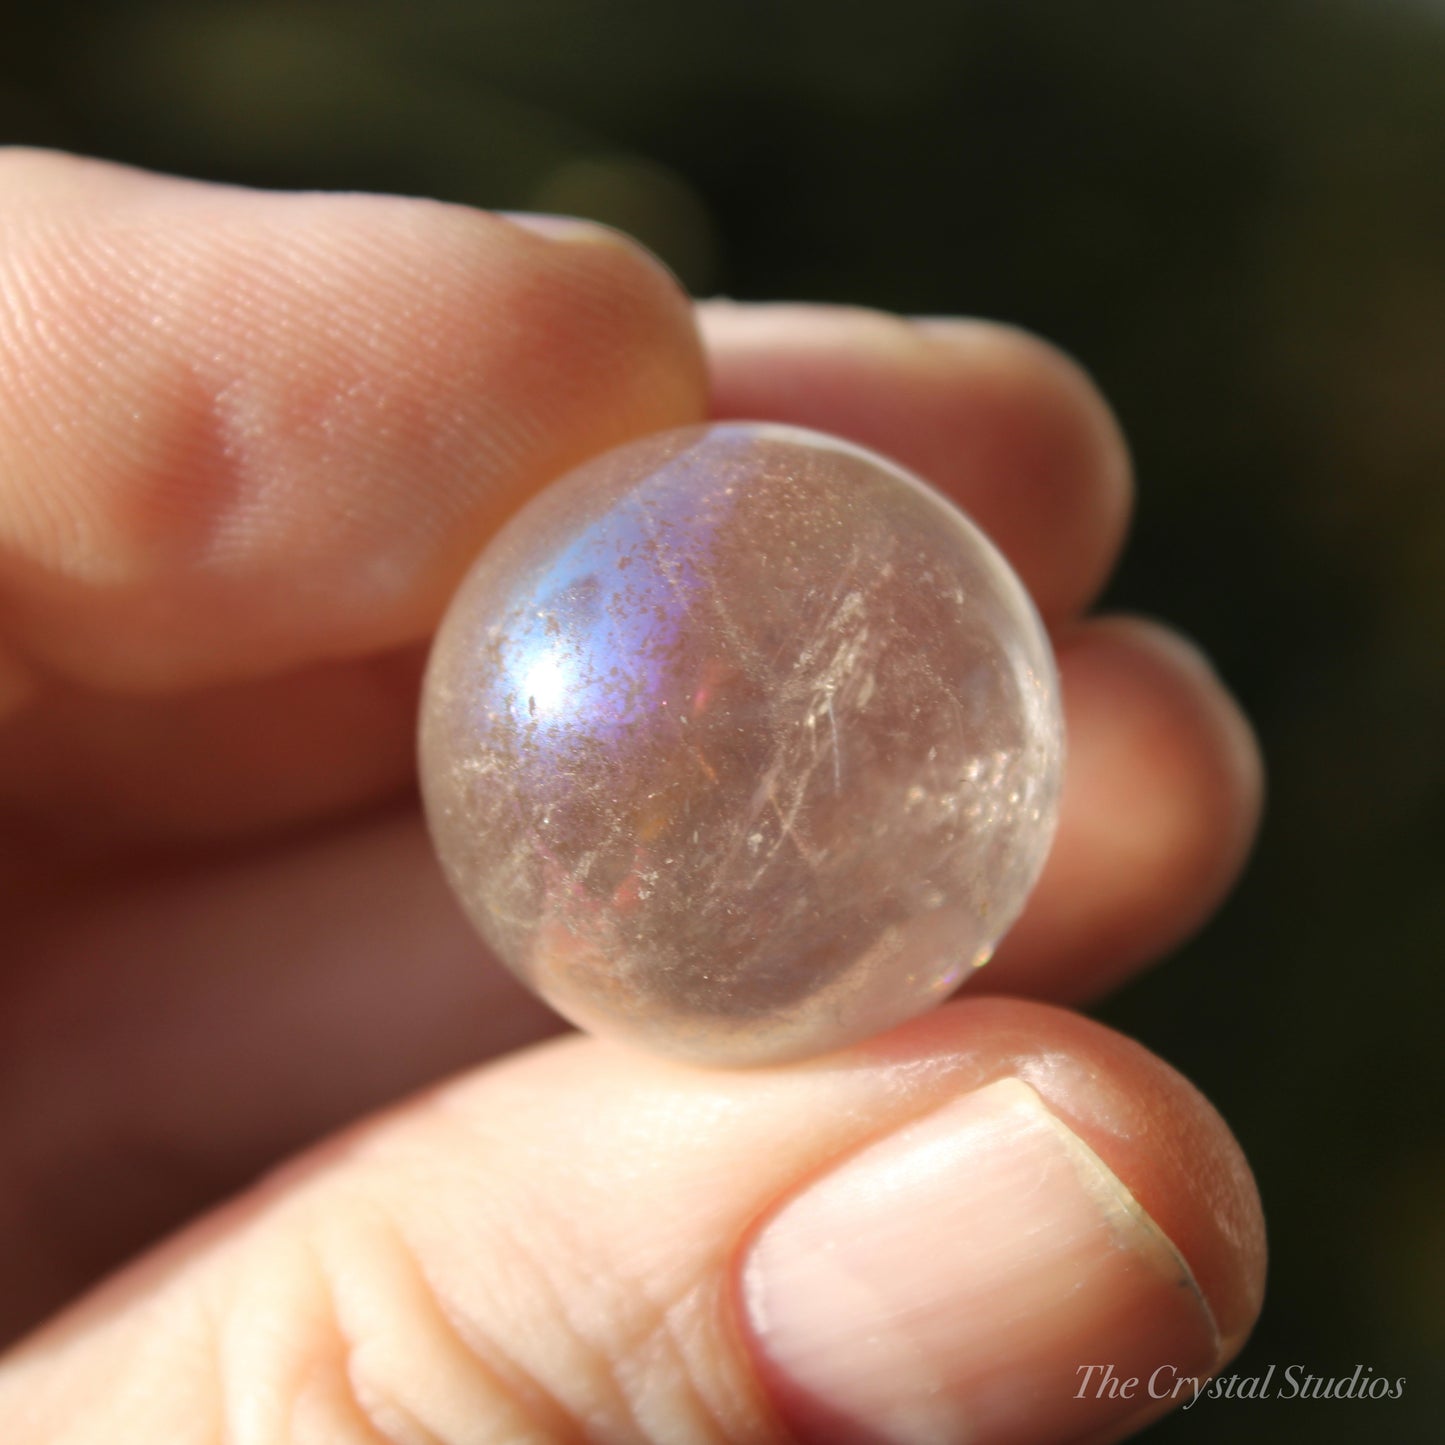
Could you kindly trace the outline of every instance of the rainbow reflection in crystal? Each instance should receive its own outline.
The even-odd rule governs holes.
[[[990,954],[1037,878],[1053,832],[1063,747],[1056,678],[1047,640],[1027,596],[999,554],[951,504],[883,459],[831,438],[779,425],[730,423],[665,433],[608,453],[545,490],[502,530],[463,583],[438,636],[427,676],[421,734],[422,794],[445,871],[473,920],[501,957],[562,1013],[586,1029],[706,1063],[759,1063],[816,1054],[891,1026],[936,1002]]]

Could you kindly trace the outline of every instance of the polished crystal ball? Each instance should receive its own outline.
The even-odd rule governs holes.
[[[562,1014],[592,1032],[708,1064],[753,1064],[815,1055],[882,1030],[928,1008],[985,961],[1024,903],[1051,842],[1061,770],[1061,720],[1051,647],[1024,589],[991,543],[953,504],[885,459],[828,436],[780,425],[728,423],[662,433],[603,455],[546,489],[509,522],[473,566],[441,626],[426,676],[420,770],[429,825],[450,883],[494,952]]]

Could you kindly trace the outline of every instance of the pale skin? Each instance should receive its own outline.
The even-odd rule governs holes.
[[[181,182],[57,154],[0,150],[0,1339],[0,1437],[9,1445],[238,1441],[883,1441],[1116,1439],[1172,1403],[1141,1385],[1113,1399],[1077,1398],[1074,1367],[1188,1349],[1194,1375],[1220,1368],[1247,1336],[1263,1296],[1264,1242],[1255,1186],[1228,1129],[1193,1088],[1144,1050],[1070,1011],[1157,959],[1207,918],[1244,862],[1260,807],[1259,755],[1235,703],[1191,646],[1152,621],[1085,615],[1122,545],[1133,485],[1120,429],[1084,372],[1045,343],[1002,326],[819,307],[692,304],[647,253],[608,231],[544,228],[429,202],[358,196],[280,196]],[[575,463],[629,437],[711,416],[771,418],[832,431],[889,454],[956,499],[1008,554],[1051,625],[1064,682],[1069,754],[1059,839],[1027,912],[981,977],[931,1016],[830,1060],[744,1073],[697,1071],[563,1032],[477,945],[443,891],[413,801],[415,707],[426,640],[465,565],[519,501]],[[884,1217],[899,1232],[845,1275],[863,1314],[840,1308],[833,1250],[876,1238]],[[905,1187],[904,1147],[943,1170],[939,1191]],[[950,1227],[939,1197],[968,1203]]]

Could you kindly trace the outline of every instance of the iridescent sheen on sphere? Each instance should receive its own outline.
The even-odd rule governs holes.
[[[763,1063],[820,1053],[887,1028],[939,1001],[988,956],[1023,906],[1052,836],[1063,753],[1056,676],[1048,642],[1026,593],[996,550],[950,502],[882,458],[825,435],[769,424],[726,424],[663,433],[605,454],[546,489],[512,519],[474,565],[443,622],[429,666],[422,719],[421,776],[429,821],[447,876],[477,927],[503,960],[565,1016],[591,1031],[709,1064]]]

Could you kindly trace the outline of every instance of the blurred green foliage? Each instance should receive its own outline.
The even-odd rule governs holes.
[[[1257,1169],[1270,1220],[1274,1259],[1265,1319],[1236,1369],[1258,1374],[1271,1362],[1346,1376],[1360,1363],[1409,1382],[1399,1403],[1209,1402],[1157,1428],[1154,1439],[1436,1440],[1445,1399],[1444,884],[1445,670],[1445,0],[903,0],[864,9],[811,0],[447,0],[80,4],[62,0],[9,17],[0,61],[0,139],[57,145],[192,174],[270,185],[393,189],[506,208],[576,210],[634,230],[701,292],[849,300],[915,312],[993,314],[1040,330],[1081,357],[1114,400],[1135,446],[1142,495],[1133,546],[1108,602],[1172,617],[1202,641],[1258,722],[1271,770],[1270,813],[1254,865],[1234,902],[1171,966],[1132,987],[1104,1012],[1190,1073],[1230,1118]]]

